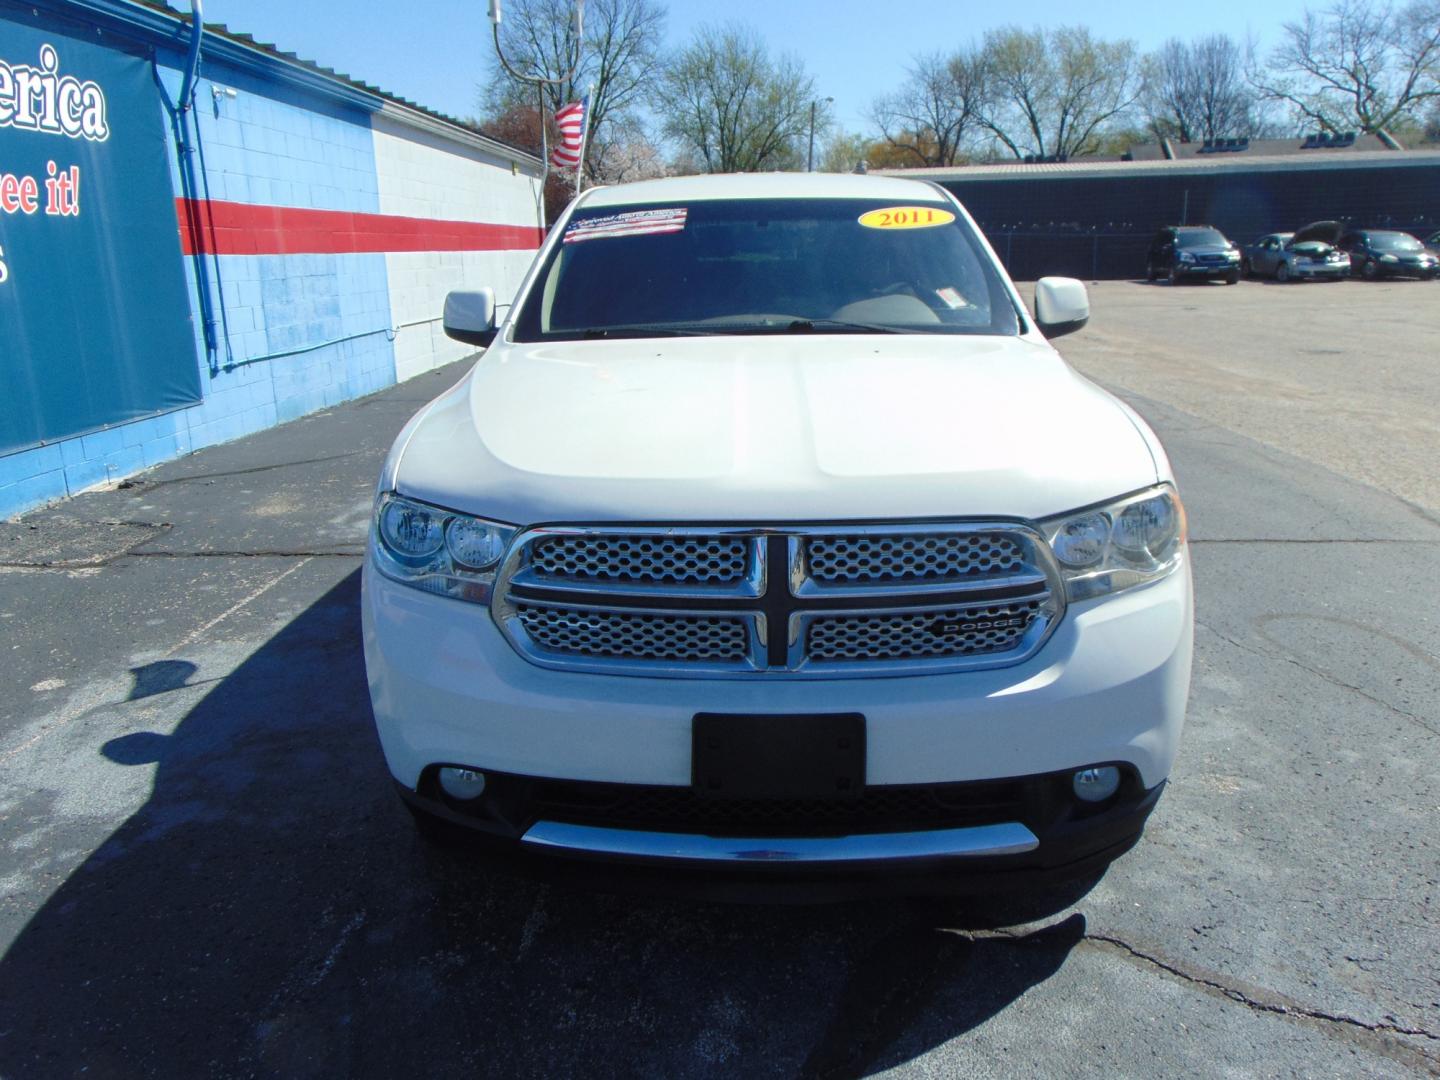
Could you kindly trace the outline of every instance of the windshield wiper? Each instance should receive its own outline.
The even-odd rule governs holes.
[[[659,325],[636,324],[587,328],[581,333],[581,337],[586,340],[610,338],[649,337],[713,336],[715,331]]]
[[[785,331],[793,333],[808,333],[820,330],[836,330],[854,332],[891,334],[902,332],[898,327],[821,318],[819,319],[795,319],[786,326]],[[907,326],[904,332],[909,332],[911,328]]]

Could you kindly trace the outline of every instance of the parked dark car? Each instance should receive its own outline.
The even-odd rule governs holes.
[[[1348,255],[1323,240],[1307,236],[1304,230],[1299,233],[1272,233],[1247,246],[1242,263],[1242,272],[1247,276],[1259,275],[1270,276],[1281,282],[1308,280],[1341,280],[1350,274],[1350,261]]]
[[[1349,253],[1353,272],[1370,282],[1385,277],[1416,277],[1424,279],[1434,278],[1440,268],[1440,258],[1434,253],[1426,250],[1419,240],[1407,233],[1393,230],[1359,229],[1347,229],[1338,239],[1338,246]]]
[[[1165,276],[1173,285],[1189,279],[1223,279],[1226,284],[1234,284],[1239,280],[1241,254],[1237,247],[1214,227],[1203,226],[1171,226],[1160,230],[1153,238],[1147,256],[1147,282]]]

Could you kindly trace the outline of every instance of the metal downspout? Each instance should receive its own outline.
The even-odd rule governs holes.
[[[191,216],[196,213],[195,207],[200,201],[194,162],[196,149],[190,126],[193,107],[203,31],[203,0],[191,0],[191,38],[178,105],[180,136],[180,165],[184,185],[188,190]],[[212,368],[217,358],[218,348],[214,310],[209,271],[202,243],[196,242],[194,254],[204,341]],[[202,235],[196,218],[192,216],[191,225],[198,241]]]

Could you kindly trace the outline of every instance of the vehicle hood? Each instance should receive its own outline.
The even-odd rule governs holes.
[[[1332,244],[1316,240],[1293,241],[1287,245],[1288,249],[1297,253],[1312,256],[1325,256],[1335,249]]]
[[[1038,518],[1099,502],[1157,482],[1157,466],[1136,419],[1110,395],[1078,375],[1047,345],[1018,338],[899,335],[816,335],[810,336],[643,339],[535,344],[496,344],[461,382],[416,419],[395,466],[396,490],[431,503],[516,524],[569,521],[777,521],[927,518],[976,515]]]
[[[1308,241],[1318,241],[1333,246],[1337,244],[1346,227],[1344,223],[1336,221],[1318,221],[1307,225],[1297,231],[1291,242],[1292,246],[1296,244]]]
[[[1197,256],[1212,256],[1229,254],[1236,249],[1225,245],[1213,244],[1177,245],[1176,252],[1187,252]]]

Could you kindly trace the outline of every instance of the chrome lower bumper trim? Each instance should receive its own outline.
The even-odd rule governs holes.
[[[1028,852],[1038,848],[1038,839],[1025,825],[1013,822],[962,828],[896,833],[859,834],[840,837],[800,838],[732,838],[680,833],[648,832],[539,821],[523,835],[522,845],[550,851],[647,860],[739,865],[750,864],[799,863],[810,865],[909,861],[939,858],[1004,856]]]

